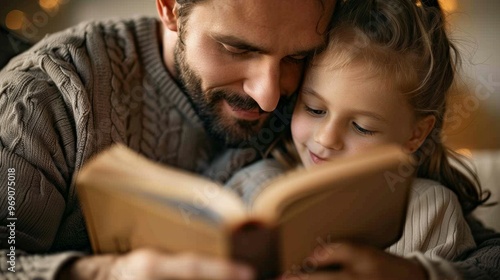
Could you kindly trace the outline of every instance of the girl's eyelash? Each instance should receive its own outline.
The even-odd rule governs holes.
[[[374,131],[372,131],[365,129],[357,124],[358,123],[353,122],[353,127],[354,125],[355,130],[364,135],[372,135],[376,132]]]
[[[320,117],[327,113],[325,112],[327,111],[323,110],[314,109],[304,104],[305,105],[303,105],[306,112],[315,117]],[[364,128],[355,122],[353,122],[354,129],[358,132],[363,135],[373,135],[377,132],[376,131],[372,131]]]
[[[326,112],[323,110],[314,109],[306,105],[304,105],[305,111],[309,113],[314,116],[321,116],[325,114]]]

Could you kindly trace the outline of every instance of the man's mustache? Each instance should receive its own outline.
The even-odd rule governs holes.
[[[218,91],[214,93],[214,100],[224,100],[232,107],[236,109],[245,110],[257,110],[257,109],[262,113],[263,111],[255,100],[249,97],[243,96],[237,93],[228,92],[222,91]]]

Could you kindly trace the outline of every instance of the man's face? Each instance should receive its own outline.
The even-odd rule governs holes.
[[[269,115],[284,98],[290,96],[298,87],[304,65],[304,61],[315,49],[324,45],[325,41],[324,33],[333,12],[334,1],[326,0],[323,4],[318,0],[206,0],[194,6],[189,15],[175,49],[175,61],[180,83],[190,95],[197,110],[211,133],[228,145],[237,145],[257,133]]]

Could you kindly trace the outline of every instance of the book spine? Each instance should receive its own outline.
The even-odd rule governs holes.
[[[264,279],[278,276],[279,270],[278,245],[277,240],[277,235],[275,230],[259,222],[251,221],[244,223],[235,230],[232,235],[231,258],[235,260],[251,265],[257,271],[258,279]]]
[[[101,253],[101,247],[99,243],[97,232],[95,226],[92,210],[91,204],[89,203],[88,196],[88,190],[81,188],[77,189],[80,200],[80,208],[83,214],[85,221],[85,226],[87,230],[93,253]]]

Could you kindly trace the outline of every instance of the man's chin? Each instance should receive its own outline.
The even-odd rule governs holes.
[[[250,122],[246,121],[238,121],[231,124],[219,125],[215,127],[211,127],[209,130],[214,140],[218,142],[225,147],[236,148],[236,147],[243,148],[249,147],[251,143],[251,139],[257,137],[262,125],[259,120]]]
[[[235,129],[235,127],[231,127],[223,131],[218,131],[214,133],[216,139],[225,146],[231,148],[245,148],[250,146],[250,140],[258,134],[258,130],[256,131],[251,131],[244,129]]]

